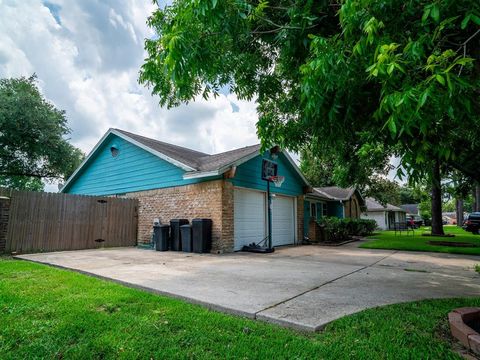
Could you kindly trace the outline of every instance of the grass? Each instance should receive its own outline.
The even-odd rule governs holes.
[[[474,267],[474,270],[478,273],[480,273],[480,264],[476,264]]]
[[[448,338],[447,313],[455,307],[480,306],[480,298],[435,300],[393,305],[369,310],[337,320],[326,327],[324,332],[317,334],[305,334],[260,322],[215,312],[177,300],[155,295],[76,273],[24,261],[10,260],[3,258],[0,262],[0,353],[2,359],[165,359],[394,359],[441,359],[460,358],[452,350]]]
[[[474,235],[456,226],[444,226],[445,233],[450,233],[455,235],[455,237],[443,237],[421,236],[423,232],[428,232],[430,228],[422,228],[415,231],[414,237],[411,232],[407,235],[404,231],[401,235],[395,235],[395,231],[383,231],[369,237],[372,241],[364,243],[359,247],[373,249],[387,249],[413,251],[439,252],[446,253],[476,255],[480,255],[480,247],[475,247],[467,248],[448,246],[432,245],[427,242],[432,241],[465,242],[480,246],[480,235]]]

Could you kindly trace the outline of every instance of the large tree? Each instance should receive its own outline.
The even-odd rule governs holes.
[[[42,179],[48,181],[65,179],[72,173],[82,160],[84,155],[80,150],[71,145],[66,137],[70,133],[64,111],[59,110],[52,104],[44,99],[37,87],[35,75],[27,78],[0,79],[0,186],[6,186],[19,189],[38,190],[43,189]]]
[[[441,216],[438,212],[439,167],[450,166],[480,181],[480,146],[479,93],[480,65],[478,61],[480,50],[480,2],[472,0],[441,0],[433,2],[421,0],[347,0],[343,1],[279,0],[274,2],[247,0],[176,0],[169,6],[157,9],[148,20],[159,36],[145,41],[148,56],[141,70],[140,81],[152,87],[152,92],[159,95],[161,104],[172,106],[191,100],[200,95],[207,97],[226,85],[241,98],[256,99],[259,113],[258,133],[265,147],[276,142],[292,150],[304,149],[333,159],[354,183],[358,166],[371,166],[371,172],[392,155],[399,157],[402,167],[413,181],[430,177],[436,201],[433,223],[440,222],[434,229],[441,233]]]

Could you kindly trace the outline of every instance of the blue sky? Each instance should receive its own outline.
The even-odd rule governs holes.
[[[0,77],[16,77],[37,74],[41,90],[47,99],[66,112],[71,130],[71,142],[87,154],[110,127],[119,128],[208,153],[215,153],[258,143],[255,125],[257,118],[255,103],[238,99],[225,91],[217,98],[206,101],[201,99],[170,110],[158,107],[158,99],[150,95],[150,91],[137,83],[138,73],[145,56],[143,47],[144,39],[155,35],[146,27],[146,20],[155,8],[151,1],[125,0],[47,0],[26,0],[22,1],[0,0]],[[54,185],[46,189],[54,191]]]
[[[242,101],[226,92],[216,99],[206,101],[202,99],[178,108],[168,110],[159,107],[157,98],[151,96],[149,90],[138,84],[138,73],[145,55],[143,47],[144,39],[154,35],[146,25],[146,19],[155,7],[150,1],[124,0],[72,0],[24,1],[0,0],[0,77],[28,76],[36,72],[43,95],[58,107],[65,110],[72,130],[71,141],[85,152],[89,151],[108,128],[116,127],[209,153],[214,153],[257,143],[255,124],[257,119],[256,108],[253,102]]]

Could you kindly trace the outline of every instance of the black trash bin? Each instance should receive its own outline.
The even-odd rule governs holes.
[[[177,251],[181,251],[181,241],[180,226],[190,223],[187,219],[172,219],[170,222],[171,231],[170,242],[170,250]]]
[[[168,249],[170,227],[171,226],[163,224],[165,225],[155,225],[154,228],[154,242],[155,250],[158,251],[167,251]]]
[[[189,224],[185,225],[180,226],[181,242],[181,247],[182,251],[187,252],[192,252],[192,226]]]
[[[193,248],[193,252],[198,253],[208,253],[211,251],[212,243],[212,219],[192,219],[192,232]]]

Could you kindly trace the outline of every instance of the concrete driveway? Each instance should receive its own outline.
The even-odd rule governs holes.
[[[332,320],[368,308],[388,304],[422,299],[469,296],[480,296],[480,276],[472,270],[475,263],[480,263],[480,257],[443,254],[358,249],[358,242],[335,248],[312,246],[303,246],[278,249],[275,253],[267,255],[242,253],[220,255],[159,252],[134,248],[122,248],[98,250],[89,250],[23,255],[19,258],[72,269],[147,290],[176,297],[214,309],[280,324],[304,330],[318,330]]]

